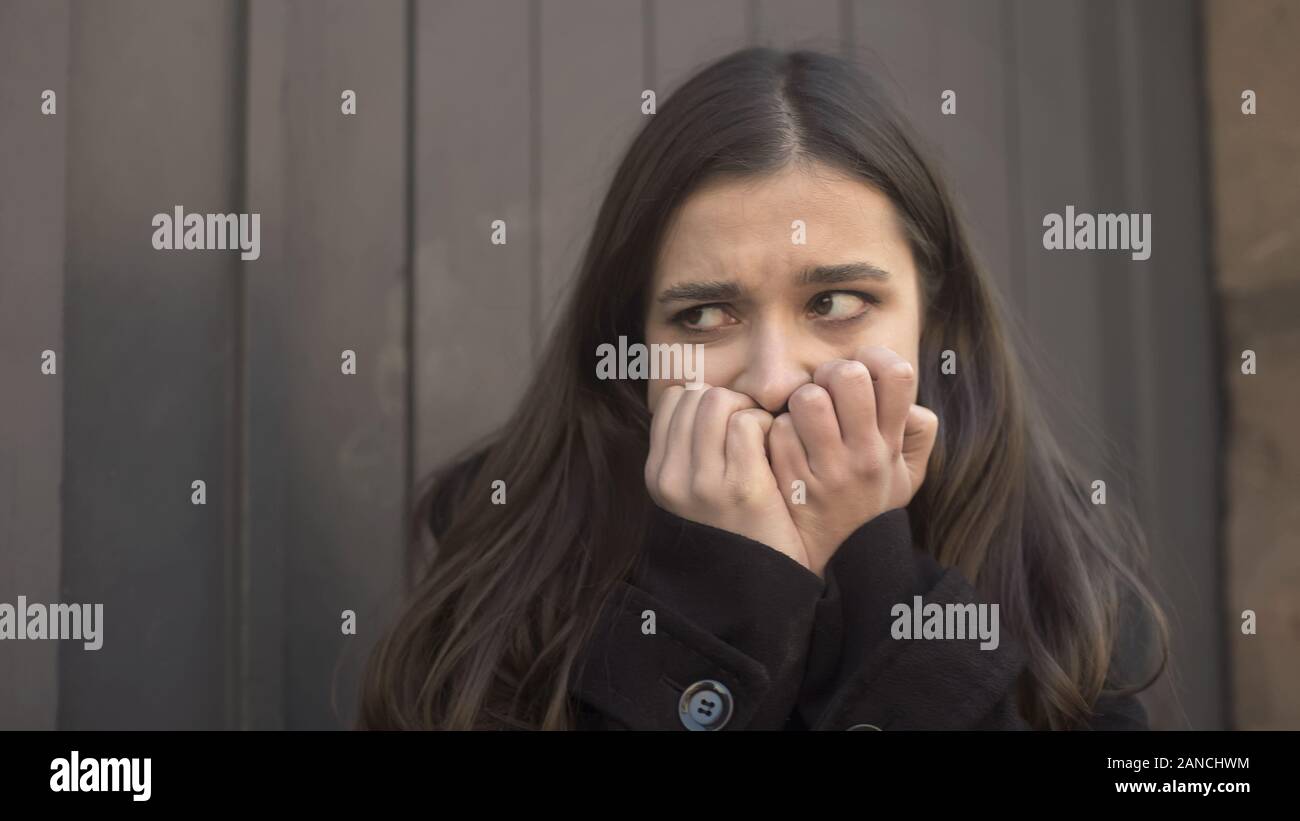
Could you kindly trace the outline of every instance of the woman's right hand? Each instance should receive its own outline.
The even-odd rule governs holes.
[[[675,384],[664,391],[653,412],[645,479],[650,496],[662,509],[686,519],[738,534],[772,547],[811,570],[808,555],[779,488],[767,456],[767,436],[774,418],[746,395],[720,387],[702,386],[694,391]]]

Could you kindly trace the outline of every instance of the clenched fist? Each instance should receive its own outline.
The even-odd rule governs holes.
[[[789,410],[774,419],[747,395],[716,386],[690,391],[677,384],[666,389],[654,410],[644,479],[651,497],[660,507],[686,519],[743,535],[783,552],[820,577],[834,552],[856,529],[885,512],[908,505],[924,480],[927,463],[937,435],[938,417],[915,403],[918,382],[911,364],[888,348],[873,346],[858,350],[852,360],[831,360],[818,367],[811,382],[795,390],[787,403]],[[805,483],[801,498],[792,493],[796,480]]]
[[[852,360],[833,360],[818,366],[811,383],[799,387],[788,400],[789,411],[774,419],[769,434],[772,467],[809,559],[808,567],[820,576],[838,546],[859,527],[887,511],[907,506],[921,485],[937,433],[938,418],[932,411],[915,404],[917,381],[912,364],[888,348],[874,346],[860,349]],[[796,480],[805,482],[805,503],[797,503],[791,489]]]
[[[765,441],[774,419],[748,396],[718,386],[689,390],[675,384],[664,392],[654,410],[644,479],[651,497],[660,507],[685,519],[742,535],[781,551],[807,568],[811,565],[768,461]]]

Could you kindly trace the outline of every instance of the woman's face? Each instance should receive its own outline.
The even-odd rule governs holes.
[[[830,359],[849,359],[864,345],[884,345],[908,360],[920,374],[918,358],[921,318],[918,278],[903,229],[888,198],[865,183],[820,164],[810,170],[794,165],[772,175],[714,182],[694,192],[676,213],[661,247],[651,287],[646,318],[646,343],[702,345],[702,374],[693,379],[744,393],[775,414],[798,386],[810,382],[818,365]],[[652,409],[667,386],[693,381],[688,378],[650,380],[647,399]]]

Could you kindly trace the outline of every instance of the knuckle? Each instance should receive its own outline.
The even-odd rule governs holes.
[[[753,413],[747,410],[743,410],[732,414],[729,419],[727,425],[729,435],[743,436],[751,433],[758,423]]]
[[[658,487],[659,498],[669,507],[679,509],[686,507],[691,498],[683,483],[676,481],[665,481],[661,475]]]
[[[678,460],[667,458],[659,467],[655,480],[655,485],[662,496],[668,497],[679,495],[687,486],[687,475],[685,470],[678,464]]]
[[[866,448],[854,453],[851,462],[853,473],[857,476],[872,479],[882,474],[885,462],[882,454],[873,448]]]
[[[684,477],[683,483],[689,490],[692,497],[697,498],[710,498],[713,494],[713,487],[716,483],[717,477],[707,475],[703,472],[697,470]]]
[[[743,429],[746,424],[749,417],[747,411],[741,410],[733,413],[728,417],[727,426],[729,431]]]
[[[831,371],[831,378],[833,382],[849,385],[859,385],[871,379],[871,373],[865,364],[859,361],[844,360],[835,363]]]
[[[915,369],[908,360],[899,357],[888,366],[888,372],[890,377],[897,381],[906,383],[916,379]]]
[[[731,503],[738,506],[744,506],[753,502],[757,496],[757,486],[750,477],[740,477],[738,478],[730,479],[725,483],[727,500]]]
[[[804,408],[813,408],[830,398],[825,389],[814,383],[806,383],[794,391],[790,398],[789,403],[792,409],[797,407]]]
[[[815,370],[813,376],[813,381],[817,384],[825,384],[831,377],[836,367],[847,360],[840,359],[832,359],[822,362]]]
[[[660,405],[664,404],[670,401],[677,401],[685,391],[685,387],[679,384],[674,384],[665,389],[660,398]]]
[[[925,412],[927,430],[937,430],[940,426],[940,420],[937,414],[930,410],[922,408]]]
[[[720,410],[729,403],[729,391],[723,388],[714,386],[706,388],[699,401],[699,406],[698,413],[713,413]]]

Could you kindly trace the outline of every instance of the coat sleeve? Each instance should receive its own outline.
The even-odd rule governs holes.
[[[913,546],[907,509],[899,508],[881,514],[855,531],[837,550],[826,567],[826,600],[815,626],[807,674],[797,707],[802,723],[812,729],[1027,729],[1015,706],[1016,683],[1025,663],[1020,649],[1003,635],[995,648],[981,649],[980,639],[894,639],[891,634],[896,604],[915,609],[918,595],[922,605],[981,604],[970,584],[954,569],[943,569],[935,560]]]
[[[578,666],[571,690],[579,702],[579,726],[583,729],[686,730],[783,729],[794,709],[804,670],[812,627],[824,589],[822,579],[779,551],[742,536],[674,516],[657,508],[638,566],[604,606]]]
[[[979,638],[893,638],[894,606],[907,605],[909,613],[924,605],[987,605],[958,570],[942,568],[933,558],[913,546],[907,510],[900,508],[886,512],[859,528],[842,544],[827,566],[825,595],[818,609],[808,659],[808,670],[795,708],[801,724],[812,729],[949,730],[1031,730],[1017,708],[1017,685],[1028,661],[1022,647],[999,625],[996,646]],[[1098,701],[1092,729],[1144,729],[1147,720],[1139,702],[1131,696]]]

